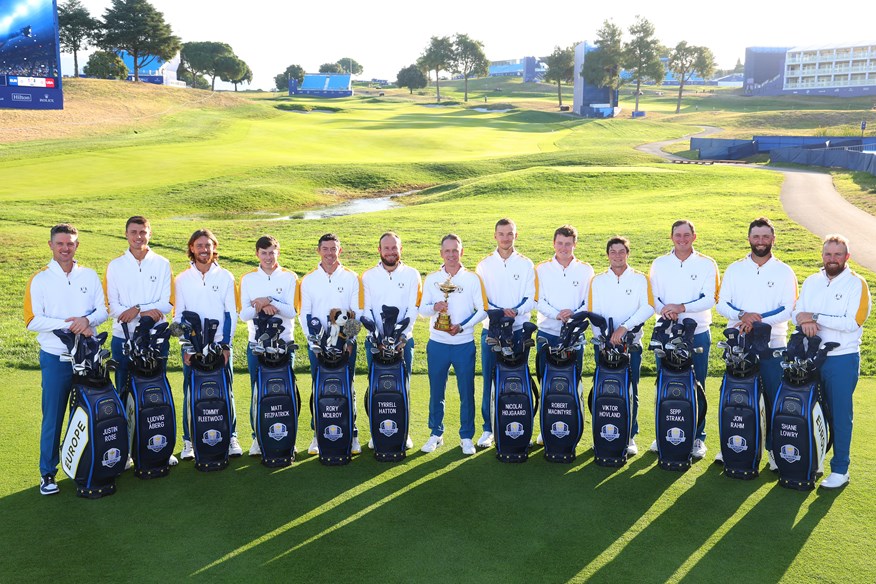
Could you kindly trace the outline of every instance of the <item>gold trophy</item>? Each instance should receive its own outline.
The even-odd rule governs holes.
[[[447,280],[441,283],[435,283],[436,287],[442,292],[444,293],[444,301],[447,302],[451,293],[462,291],[462,287],[453,284],[451,280],[451,276],[448,276]],[[446,310],[439,313],[433,328],[440,331],[449,332],[453,326],[449,315]]]

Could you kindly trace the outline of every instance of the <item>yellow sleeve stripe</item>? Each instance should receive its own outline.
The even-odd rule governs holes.
[[[302,305],[302,296],[301,290],[304,278],[303,278],[296,281],[294,296],[294,304],[296,313],[300,314],[301,309]]]
[[[417,294],[416,306],[419,307],[421,304],[423,293],[423,284],[422,279],[418,277],[417,280],[418,287]]]
[[[475,273],[479,280],[481,289],[483,305],[483,308],[485,311],[489,309],[489,304],[484,284],[483,280],[480,275]]]
[[[242,304],[241,298],[240,287],[239,282],[234,281],[234,286],[235,304],[237,313],[239,314],[241,310]]]
[[[645,277],[647,288],[647,300],[650,306],[653,307],[655,306],[654,297],[652,288],[650,280],[646,275]]]
[[[855,273],[854,275],[860,280],[862,287],[860,297],[859,306],[855,316],[856,323],[860,326],[863,326],[864,322],[867,318],[869,314],[871,300],[869,288],[866,282],[862,277]]]
[[[44,268],[32,276],[31,276],[26,287],[23,308],[25,325],[27,326],[34,319],[35,315],[33,309],[31,293],[31,288],[33,280],[38,274],[46,270],[48,268]]]
[[[359,289],[358,299],[359,303],[359,309],[360,311],[364,310],[365,306],[365,290],[362,275],[358,275]]]
[[[108,275],[109,263],[105,269],[105,273],[102,285],[104,293],[105,306],[108,314],[110,310],[110,301],[108,293]]]
[[[174,275],[171,268],[170,277],[170,283],[169,281],[170,289],[169,302],[172,308],[170,313],[173,313],[175,306],[175,280]]]
[[[593,302],[593,291],[596,277],[592,278],[589,286],[588,287],[588,294],[587,305],[588,309],[593,310],[594,305]]]

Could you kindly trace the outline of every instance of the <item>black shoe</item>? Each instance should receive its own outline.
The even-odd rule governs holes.
[[[40,493],[43,495],[51,495],[59,493],[59,488],[55,481],[54,476],[50,474],[46,474],[41,478],[39,486]]]

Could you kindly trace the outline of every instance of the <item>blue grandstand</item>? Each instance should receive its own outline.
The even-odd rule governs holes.
[[[543,77],[546,70],[546,66],[536,58],[531,56],[520,59],[496,61],[491,61],[488,70],[488,77],[523,77],[524,82],[531,82],[540,81]]]
[[[298,95],[327,98],[349,97],[353,95],[351,74],[305,74],[304,80],[299,87],[297,79],[289,79],[289,96]]]
[[[181,58],[178,52],[175,57],[169,61],[164,61],[156,57],[139,70],[139,80],[143,82],[162,85],[181,87],[186,87],[185,82],[177,80],[177,71],[179,67]],[[134,62],[133,57],[124,51],[119,51],[119,56],[123,61],[128,69],[129,73],[127,80],[134,81]]]

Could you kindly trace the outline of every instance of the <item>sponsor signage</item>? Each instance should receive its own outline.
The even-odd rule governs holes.
[[[57,5],[56,0],[0,0],[0,108],[35,109],[63,109],[58,32]]]

